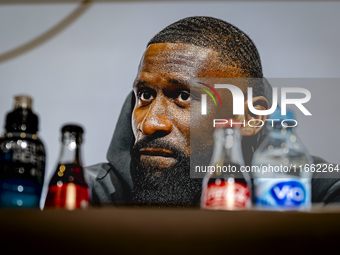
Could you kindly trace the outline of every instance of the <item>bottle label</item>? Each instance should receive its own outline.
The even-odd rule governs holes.
[[[45,161],[45,150],[43,145],[36,134],[21,133],[17,133],[9,133],[5,136],[1,137],[0,142],[0,207],[39,207],[40,197],[44,179]]]
[[[232,183],[228,183],[228,181],[221,181],[217,182],[208,184],[206,188],[203,191],[201,207],[206,209],[219,210],[240,210],[249,208],[251,204],[250,191],[248,187],[244,184],[236,182]]]
[[[29,181],[36,182],[42,185],[44,177],[45,163],[45,150],[43,144],[38,139],[36,135],[29,134],[25,133],[11,133],[11,138],[7,137],[7,138],[0,139],[0,179],[24,179]]]
[[[254,180],[255,192],[255,203],[257,208],[264,209],[291,210],[308,210],[311,205],[311,183],[310,179],[306,178],[260,178]]]
[[[84,172],[82,166],[78,164],[62,164],[58,165],[56,171],[54,175],[51,179],[48,192],[45,203],[45,207],[51,207],[71,210],[76,209],[86,209],[89,205],[90,200],[89,195],[89,189],[84,176]]]
[[[50,187],[46,198],[45,207],[50,207],[64,209],[72,210],[77,209],[86,209],[89,205],[89,189],[86,187],[72,183],[59,183]]]

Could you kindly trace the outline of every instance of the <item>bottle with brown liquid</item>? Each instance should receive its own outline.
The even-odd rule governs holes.
[[[84,175],[84,171],[82,166],[81,147],[83,132],[83,128],[77,125],[66,125],[62,127],[62,146],[56,171],[55,172],[49,184],[48,192],[45,203],[45,208],[55,208],[72,210],[77,209],[86,209],[89,205],[90,200],[89,197],[89,189]]]
[[[248,210],[251,206],[251,182],[249,174],[243,171],[242,167],[245,165],[241,146],[242,136],[239,129],[242,127],[238,124],[234,124],[236,121],[232,119],[228,119],[228,124],[217,125],[214,134],[214,149],[208,172],[207,173],[203,181],[203,187],[201,201],[201,208],[212,210]]]

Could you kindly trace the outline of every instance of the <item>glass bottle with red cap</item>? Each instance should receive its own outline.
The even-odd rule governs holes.
[[[201,208],[213,210],[245,210],[251,207],[251,181],[248,173],[244,172],[241,167],[245,165],[242,151],[241,142],[242,136],[240,130],[241,125],[236,123],[236,121],[232,119],[228,119],[222,124],[216,124],[214,135],[214,148],[212,158],[208,168],[209,170],[203,180],[203,186],[201,200]]]
[[[72,210],[75,209],[86,209],[89,205],[89,189],[84,175],[84,171],[82,166],[81,149],[82,138],[83,132],[83,128],[77,125],[66,125],[62,127],[62,146],[57,168],[50,182],[48,192],[45,203],[45,208],[56,208]]]

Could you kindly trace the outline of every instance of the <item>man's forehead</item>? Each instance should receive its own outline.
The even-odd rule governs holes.
[[[139,74],[137,80],[142,73],[165,75],[171,75],[182,76],[182,79],[199,78],[217,78],[244,77],[244,71],[233,65],[226,66],[221,64],[217,52],[210,48],[205,48],[190,44],[180,43],[158,43],[149,45],[149,46],[144,54],[139,67]]]
[[[142,59],[141,64],[139,70],[145,72],[164,72],[181,73],[191,75],[195,75],[202,69],[206,68],[207,62],[212,62],[217,60],[217,53],[211,49],[207,48],[204,48],[189,44],[177,43],[160,43],[156,44],[151,44],[147,49]]]
[[[149,45],[145,53],[145,57],[152,58],[160,57],[169,58],[175,58],[202,61],[206,59],[208,55],[211,57],[213,55],[217,56],[217,53],[213,49],[209,48],[205,48],[190,44],[180,43],[158,43]]]

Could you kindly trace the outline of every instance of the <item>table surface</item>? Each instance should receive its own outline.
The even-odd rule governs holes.
[[[103,208],[92,208],[86,211],[46,210],[16,210],[4,209],[0,210],[0,247],[21,252],[31,251],[40,254],[129,254],[211,254],[215,252],[224,254],[229,253],[252,253],[261,254],[268,251],[283,254],[295,252],[311,253],[332,251],[340,245],[340,208],[314,209],[310,212],[292,212],[248,211],[207,211],[196,208],[125,208],[105,207]]]

